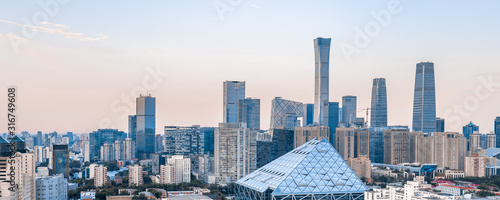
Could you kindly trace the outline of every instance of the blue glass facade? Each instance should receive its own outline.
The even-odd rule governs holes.
[[[247,99],[242,99],[238,100],[238,122],[241,123],[245,123],[247,124],[247,128],[255,130],[260,130],[260,99],[259,99],[245,98]]]
[[[445,119],[441,118],[437,118],[436,121],[436,132],[445,132]]]
[[[434,64],[430,62],[422,62],[417,64],[416,70],[415,83],[414,95],[413,114],[413,121],[412,126],[414,131],[417,131],[426,133],[435,132],[436,130],[436,110],[435,87]]]
[[[212,155],[214,155],[214,141],[215,127],[202,127],[199,129],[203,132],[204,136],[205,148],[205,153]]]
[[[53,145],[52,156],[52,164],[53,174],[55,175],[59,174],[63,174],[65,178],[69,179],[69,149],[67,144],[63,144],[65,145]]]
[[[357,97],[355,96],[343,96],[342,99],[342,123],[344,127],[350,127],[352,123],[353,124],[356,119],[357,109]]]
[[[476,125],[471,122],[470,123],[464,126],[463,127],[463,133],[465,137],[466,137],[468,141],[470,136],[471,135],[475,133],[473,132],[479,132],[479,126]]]
[[[371,123],[371,127],[383,127],[387,126],[387,101],[386,82],[385,78],[375,78],[373,81],[372,93],[371,106],[371,118],[370,116]]]
[[[243,81],[226,81],[224,82],[223,105],[223,122],[226,123],[237,123],[238,121],[238,100],[243,99],[245,99],[245,82]]]
[[[328,119],[327,121],[330,128],[330,140],[331,144],[335,147],[336,129],[338,127],[339,117],[338,112],[339,114],[339,103],[337,102],[329,102],[328,105],[327,113]]]
[[[151,154],[155,153],[155,98],[150,96],[141,96],[136,99],[136,122],[137,126],[136,133],[136,147],[139,160],[147,159],[151,158]]]
[[[118,131],[118,129],[99,129],[96,131],[92,131],[94,132],[89,133],[89,148],[90,159],[98,159],[100,156],[100,147],[104,145],[106,143],[112,144],[113,143],[117,140],[123,141],[127,137],[126,133],[122,131]]]
[[[269,130],[272,132],[272,136],[271,141],[257,141],[257,167],[259,168],[271,162],[276,159],[292,150],[294,146],[294,131],[292,130],[278,129]]]
[[[280,97],[275,97],[272,101],[271,110],[271,114],[270,129],[291,129],[293,130],[295,126],[300,126],[300,124],[296,124],[297,118],[304,116],[304,108],[302,103],[294,101],[284,99]]]
[[[373,127],[368,129],[369,131],[369,158],[372,163],[384,163],[384,131],[390,129],[387,127]]]
[[[302,126],[307,126],[314,123],[314,104],[304,104],[304,109],[303,113],[304,113],[303,119]]]
[[[499,147],[500,147],[500,117],[497,117],[494,122],[494,129],[496,137],[496,146]]]

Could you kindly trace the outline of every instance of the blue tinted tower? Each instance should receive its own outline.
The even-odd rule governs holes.
[[[141,96],[136,99],[136,147],[139,160],[147,159],[151,158],[151,154],[155,153],[155,98],[150,95],[146,96]]]
[[[386,82],[385,78],[375,78],[373,81],[372,93],[371,106],[371,118],[370,116],[371,123],[371,127],[383,127],[387,126],[387,101]]]
[[[245,123],[247,124],[247,128],[255,130],[260,130],[260,99],[259,99],[245,98],[247,99],[242,99],[238,100],[238,122],[241,123]]]
[[[494,129],[496,137],[496,147],[500,147],[500,117],[496,117],[495,121],[494,122]]]
[[[436,111],[435,88],[434,63],[430,62],[422,62],[417,64],[416,70],[415,85],[414,92],[413,115],[413,130],[426,133],[435,132],[436,130]]]
[[[479,132],[479,126],[476,125],[471,122],[470,123],[464,126],[463,127],[463,133],[466,138],[469,139],[470,135],[474,134],[474,132]]]
[[[436,121],[436,132],[445,132],[445,119],[441,118],[437,118]]]
[[[353,124],[356,119],[357,109],[357,97],[355,96],[343,96],[342,99],[342,122],[345,128],[346,127],[350,127],[352,123]]]
[[[226,123],[237,123],[238,121],[238,101],[241,99],[245,99],[245,82],[243,81],[226,81],[224,82],[223,101],[223,122]]]

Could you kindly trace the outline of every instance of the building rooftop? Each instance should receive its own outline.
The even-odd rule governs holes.
[[[195,194],[188,194],[190,195],[185,195],[169,197],[168,196],[167,200],[210,200],[213,198],[209,198],[211,197]]]
[[[327,194],[356,193],[363,193],[367,188],[359,178],[347,164],[344,160],[326,139],[320,140],[314,139],[280,157],[237,181],[236,183],[259,192],[264,192],[269,189],[274,190],[273,195],[303,194],[306,193],[310,194],[317,193]]]

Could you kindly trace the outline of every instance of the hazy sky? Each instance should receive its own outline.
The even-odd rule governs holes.
[[[144,88],[157,99],[157,133],[162,133],[164,125],[191,125],[216,126],[222,119],[222,88],[224,80],[246,80],[246,96],[261,99],[261,129],[268,129],[271,100],[276,96],[312,104],[314,96],[314,62],[313,39],[317,37],[332,37],[330,72],[330,101],[340,101],[343,95],[357,95],[359,109],[369,107],[373,78],[383,77],[387,79],[389,125],[411,125],[414,80],[416,63],[423,61],[435,62],[438,116],[447,118],[447,131],[461,131],[461,127],[471,120],[479,126],[482,133],[493,130],[493,119],[500,114],[500,1],[409,1],[289,1],[232,0],[178,1],[102,1],[38,0],[34,1],[2,1],[0,16],[0,83],[4,91],[0,106],[7,110],[7,87],[14,86],[18,88],[18,129],[30,131],[87,132],[106,127],[127,131],[127,115],[135,113],[134,98]],[[0,116],[0,132],[6,132],[6,113]]]

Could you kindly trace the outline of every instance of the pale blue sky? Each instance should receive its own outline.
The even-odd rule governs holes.
[[[423,61],[433,61],[436,67],[437,105],[438,116],[447,116],[447,131],[458,131],[470,120],[479,125],[481,133],[493,130],[493,118],[500,115],[500,85],[479,95],[474,92],[483,85],[479,79],[491,77],[500,83],[500,1],[490,1],[281,1],[235,0],[236,5],[231,5],[224,0],[182,1],[69,1],[50,16],[45,24],[32,24],[52,29],[40,29],[33,38],[22,34],[24,18],[33,23],[33,17],[48,14],[38,5],[44,1],[2,1],[0,16],[0,86],[16,85],[19,89],[19,129],[31,131],[91,131],[103,126],[103,121],[111,121],[111,127],[126,131],[127,121],[122,117],[135,111],[120,109],[121,97],[141,85],[143,78],[148,76],[147,67],[161,66],[161,70],[170,74],[149,93],[157,97],[157,132],[161,133],[164,125],[193,125],[216,126],[222,119],[222,81],[227,80],[247,80],[247,96],[261,99],[261,124],[263,129],[268,128],[271,99],[277,96],[304,102],[313,102],[314,72],[313,38],[318,37],[332,37],[330,101],[339,101],[343,95],[358,95],[358,108],[369,107],[372,78],[386,77],[388,86],[389,124],[411,125],[411,120],[415,63]],[[348,58],[342,53],[341,46],[354,45],[357,30],[376,23],[381,29],[369,39],[370,43]],[[392,13],[388,26],[381,26],[371,13],[387,12],[389,3],[399,3],[400,12]],[[226,5],[233,10],[223,13],[224,20],[220,18],[213,4]],[[16,45],[12,45],[13,36],[27,38]],[[460,106],[469,108],[462,113],[455,108]],[[5,132],[6,126],[1,124],[0,132]],[[6,104],[5,99],[0,99],[0,105]],[[0,116],[0,121],[6,121],[5,116]]]

